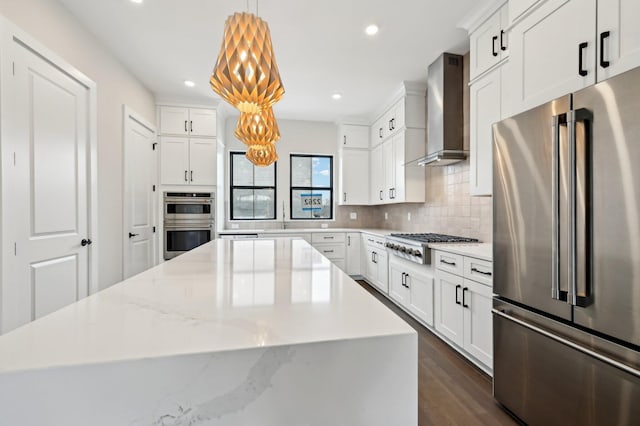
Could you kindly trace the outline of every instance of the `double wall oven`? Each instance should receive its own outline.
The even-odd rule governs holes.
[[[215,235],[215,198],[213,193],[205,192],[186,193],[182,192],[165,192],[163,205],[164,227],[164,259],[168,260],[214,239]]]

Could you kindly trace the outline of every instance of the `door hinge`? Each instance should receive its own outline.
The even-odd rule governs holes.
[[[153,227],[152,230],[153,228],[153,233],[156,233],[156,228],[154,225]]]
[[[152,150],[154,150],[155,152],[156,148],[157,142],[153,142],[155,143],[152,143]]]
[[[156,185],[152,185],[152,191],[155,192],[156,190]]]

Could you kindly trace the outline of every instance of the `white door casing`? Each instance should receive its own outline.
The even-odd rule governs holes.
[[[97,239],[96,85],[88,78],[7,21],[1,19],[2,35],[2,125],[2,263],[1,332],[8,331],[85,297],[97,289],[96,245],[90,243]]]
[[[156,219],[154,189],[158,186],[156,181],[157,171],[157,152],[154,148],[156,140],[155,127],[124,105],[124,115],[123,119],[124,131],[124,181],[123,253],[124,279],[148,269],[155,264],[157,246]]]

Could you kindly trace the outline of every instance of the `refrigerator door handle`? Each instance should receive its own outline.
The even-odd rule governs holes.
[[[591,173],[590,169],[591,147],[591,132],[592,114],[589,110],[582,108],[572,112],[570,131],[570,143],[573,148],[571,163],[572,169],[571,173],[572,177],[571,200],[572,204],[571,247],[572,253],[571,257],[572,269],[571,303],[576,306],[583,307],[589,306],[593,301],[593,294],[591,290],[591,226],[589,209],[591,205]],[[580,123],[580,131],[577,130]]]
[[[567,113],[557,115],[553,116],[552,127],[552,275],[551,279],[552,287],[552,298],[561,301],[567,302],[567,292],[562,289],[560,278],[560,253],[561,249],[560,240],[561,233],[560,218],[560,152],[560,131],[562,126],[567,127]]]
[[[614,367],[639,378],[640,378],[640,371],[632,367],[615,360],[611,358],[589,349],[548,331],[512,316],[505,312],[494,308],[491,312],[495,315],[505,319],[562,344]]]

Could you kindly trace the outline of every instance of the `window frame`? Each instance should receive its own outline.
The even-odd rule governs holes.
[[[233,159],[235,155],[240,155],[245,156],[247,151],[229,151],[229,221],[271,221],[277,219],[277,161],[272,164],[274,172],[273,179],[273,186],[255,186],[257,185],[250,186],[242,185],[236,186],[234,185],[233,164],[234,163]],[[274,193],[273,213],[273,217],[267,218],[234,218],[233,202],[234,198],[234,189],[250,189],[254,190],[259,189],[273,189]],[[253,177],[254,185],[255,183],[255,173]],[[254,217],[255,215],[255,200],[254,202]],[[254,171],[256,166],[254,164]]]
[[[321,221],[334,220],[334,156],[330,154],[313,154],[291,153],[290,156],[289,168],[290,174],[289,185],[290,189],[289,216],[289,220],[298,220]],[[293,186],[293,170],[292,163],[294,157],[305,158],[329,158],[330,162],[330,178],[329,187],[297,186]],[[323,218],[316,218],[312,217],[298,218],[293,218],[293,194],[294,190],[308,190],[312,192],[315,190],[329,191],[330,203],[330,212],[329,217]]]

